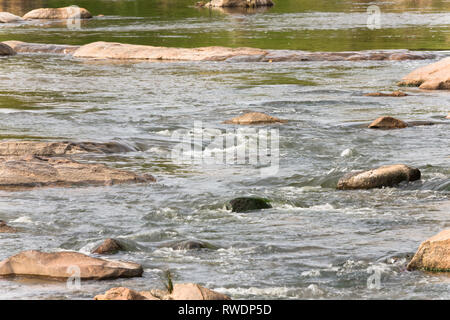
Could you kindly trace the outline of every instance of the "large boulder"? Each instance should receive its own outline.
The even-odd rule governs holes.
[[[6,222],[2,220],[0,220],[0,233],[16,233],[17,231],[18,230],[12,227],[8,226]]]
[[[432,64],[419,68],[413,71],[409,74],[403,78],[399,85],[410,86],[418,86],[422,89],[433,90],[441,89],[442,90],[450,90],[450,57],[448,57]]]
[[[409,127],[407,123],[401,120],[391,117],[387,116],[383,116],[383,117],[378,118],[371,123],[368,127],[368,128],[375,129],[396,129]]]
[[[123,247],[120,243],[120,242],[114,239],[108,238],[101,244],[95,248],[92,252],[92,253],[99,254],[114,254],[125,249]]]
[[[251,113],[246,113],[243,115],[233,118],[230,120],[225,121],[224,123],[229,124],[238,124],[243,125],[260,124],[281,123],[285,123],[288,121],[286,120],[282,120],[278,118],[268,115],[264,113],[256,112],[249,112]]]
[[[274,4],[272,0],[213,0],[203,5],[206,7],[248,7],[246,8],[253,7],[273,6]]]
[[[11,23],[20,22],[24,20],[20,17],[15,15],[8,12],[0,12],[0,23]]]
[[[27,157],[0,157],[0,189],[7,190],[18,190],[39,187],[50,187],[65,186],[63,187],[86,185],[110,185],[124,183],[134,183],[151,182],[155,181],[154,177],[147,174],[141,175],[128,171],[110,168],[102,164],[82,163],[66,158],[50,158],[35,156],[29,156]]]
[[[123,287],[119,287],[115,288],[111,288],[111,289],[107,291],[102,295],[98,295],[94,297],[94,300],[159,300],[161,299],[155,297],[147,292],[139,292]]]
[[[232,200],[226,205],[227,209],[232,211],[233,212],[243,212],[256,210],[267,209],[272,208],[272,206],[269,201],[269,200],[261,198],[255,197],[240,197]]]
[[[0,43],[0,56],[5,56],[14,55],[17,53],[11,47],[6,44],[2,43]]]
[[[410,262],[407,267],[408,270],[414,270],[416,269],[421,270],[443,272],[450,272],[450,229],[447,229],[428,239],[422,243],[413,258]]]
[[[53,156],[61,156],[85,153],[98,153],[102,154],[117,153],[135,151],[135,149],[120,143],[116,142],[99,143],[95,142],[74,142],[66,141],[56,142],[28,141],[17,140],[15,141],[0,141],[0,156],[20,156],[31,155],[52,157]]]
[[[11,40],[9,41],[5,41],[2,43],[11,47],[15,52],[20,53],[34,53],[55,54],[71,54],[81,46],[69,45],[42,44],[38,43],[30,43],[19,41]]]
[[[337,188],[342,190],[351,189],[366,189],[388,187],[392,187],[402,182],[406,182],[419,180],[421,176],[421,173],[419,169],[410,167],[402,164],[398,164],[394,165],[388,165],[367,171],[361,171],[348,173],[338,181]]]
[[[123,278],[139,277],[143,274],[143,269],[141,265],[135,263],[118,261],[113,261],[90,257],[86,255],[76,252],[56,252],[48,253],[33,250],[29,251],[25,251],[4,260],[0,262],[0,276],[28,276],[46,278],[66,279],[74,275],[79,267],[79,276],[81,280],[97,280]]]
[[[91,13],[87,10],[83,8],[71,7],[65,7],[61,8],[41,8],[33,10],[24,15],[23,19],[27,20],[28,19],[71,19],[75,18],[84,19],[88,19],[92,18]]]

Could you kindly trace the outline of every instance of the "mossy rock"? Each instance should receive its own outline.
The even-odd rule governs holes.
[[[272,208],[272,205],[271,205],[269,200],[267,199],[255,197],[240,197],[232,200],[226,205],[227,209],[232,211],[233,212],[243,212],[256,210]]]

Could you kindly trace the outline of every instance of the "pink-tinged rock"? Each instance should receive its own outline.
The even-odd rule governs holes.
[[[283,120],[263,113],[255,112],[251,112],[245,114],[226,121],[223,123],[230,124],[236,124],[245,125],[260,124],[281,123],[286,123],[287,121],[288,120]]]
[[[408,270],[414,270],[416,269],[421,270],[443,272],[450,272],[450,229],[447,229],[428,239],[422,243],[413,258],[410,262],[407,267]]]
[[[87,10],[83,8],[69,7],[64,7],[62,8],[41,8],[33,10],[24,15],[22,18],[26,20],[31,19],[88,19],[92,18],[91,13]]]
[[[20,17],[15,15],[8,12],[0,12],[0,23],[14,23],[23,21],[24,20]]]
[[[399,85],[408,86],[419,86],[420,89],[433,90],[450,90],[450,57],[448,57],[432,64],[419,68],[413,71],[409,74],[403,78]]]

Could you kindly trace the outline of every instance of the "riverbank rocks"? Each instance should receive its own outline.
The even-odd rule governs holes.
[[[422,243],[413,258],[410,262],[407,267],[408,270],[415,270],[415,269],[428,271],[443,272],[450,272],[450,229],[447,229],[428,239]]]
[[[175,284],[172,293],[160,290],[155,290],[138,292],[124,287],[113,288],[109,290],[104,294],[95,296],[93,300],[232,300],[228,296],[203,287],[197,284],[189,283],[183,284]]]
[[[236,124],[245,125],[260,124],[281,123],[285,123],[288,121],[286,120],[282,120],[278,118],[268,115],[264,113],[256,112],[252,112],[248,113],[245,113],[245,114],[226,121],[223,123],[228,124]]]
[[[6,56],[15,55],[16,53],[11,47],[3,43],[0,43],[0,56]]]
[[[120,251],[123,251],[124,249],[121,244],[117,240],[109,238],[108,238],[100,245],[94,249],[91,253],[98,254],[114,254]]]
[[[371,123],[368,127],[368,128],[375,129],[397,129],[409,127],[407,123],[401,120],[391,117],[387,116],[383,116],[378,118]]]
[[[67,45],[44,44],[34,43],[30,43],[19,41],[12,40],[8,41],[4,41],[3,43],[11,47],[15,52],[20,53],[33,53],[54,54],[71,54],[77,50],[81,46]]]
[[[86,255],[76,252],[58,252],[48,253],[33,250],[29,251],[25,251],[4,260],[0,262],[0,276],[28,276],[45,278],[66,279],[73,275],[79,269],[79,275],[81,280],[98,280],[122,278],[139,277],[143,274],[143,269],[141,265],[135,263],[118,261],[113,261],[90,257]]]
[[[61,156],[85,153],[97,153],[101,154],[120,153],[124,152],[135,151],[135,149],[120,143],[116,142],[99,143],[95,142],[72,142],[68,141],[54,142],[32,141],[0,141],[0,156],[24,156],[31,155],[51,157],[56,156]]]
[[[125,183],[135,183],[154,182],[155,178],[148,174],[141,175],[126,171],[107,167],[102,164],[82,163],[66,158],[49,158],[37,156],[29,156],[25,157],[0,157],[0,190],[19,190],[40,187],[63,187],[89,185],[109,185]]]
[[[91,13],[87,10],[83,8],[73,7],[64,7],[62,8],[41,8],[33,10],[24,15],[23,19],[27,20],[28,19],[88,19],[92,18]]]
[[[448,57],[432,64],[419,68],[413,71],[409,74],[403,78],[399,85],[408,86],[419,86],[420,89],[435,90],[450,90],[450,57]]]
[[[398,164],[394,165],[388,165],[367,171],[361,171],[348,173],[338,181],[337,188],[342,190],[353,189],[366,189],[388,187],[392,187],[402,182],[407,182],[419,180],[421,176],[421,173],[419,169],[410,167],[402,164]]]
[[[271,205],[269,200],[267,199],[255,197],[240,197],[232,200],[226,205],[227,209],[232,211],[233,212],[239,212],[237,213],[243,212],[263,209],[267,209],[272,208],[272,205]]]
[[[0,12],[0,23],[14,23],[23,21],[24,20],[20,17],[15,15],[8,12]]]
[[[391,93],[384,93],[380,92],[370,93],[365,94],[365,96],[376,97],[402,97],[407,96],[407,94],[401,91],[395,91]]]
[[[274,5],[274,4],[272,0],[213,0],[203,5],[206,7],[242,7],[246,8],[255,7],[269,7]]]
[[[2,220],[0,220],[0,233],[16,233],[17,231],[18,230],[12,227],[8,226],[6,222]]]

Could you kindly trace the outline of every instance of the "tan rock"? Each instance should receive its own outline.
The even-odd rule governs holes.
[[[209,7],[256,7],[269,6],[273,6],[274,4],[272,0],[213,0],[203,5]]]
[[[29,43],[18,41],[12,40],[10,41],[6,41],[2,43],[11,47],[15,52],[20,53],[35,53],[56,54],[71,54],[81,46],[67,45],[41,44],[37,43]]]
[[[77,186],[84,185],[108,185],[124,183],[139,183],[156,181],[153,176],[147,174],[141,175],[123,170],[109,168],[103,164],[81,163],[65,158],[48,158],[36,156],[28,157],[0,157],[0,189],[5,190],[19,190],[38,187]]]
[[[0,43],[0,56],[4,56],[15,55],[16,53],[11,47],[3,43]]]
[[[17,231],[18,230],[14,228],[7,225],[5,221],[1,220],[0,221],[0,233],[16,233]]]
[[[61,8],[41,8],[33,10],[24,15],[23,19],[27,20],[28,19],[68,19],[75,18],[84,19],[88,19],[92,18],[91,13],[87,10],[83,8],[69,7],[65,7]]]
[[[375,129],[396,129],[409,127],[407,123],[401,120],[392,117],[386,116],[375,119],[368,127],[368,128]]]
[[[123,248],[120,243],[116,240],[114,239],[108,238],[99,246],[92,251],[92,253],[101,254],[113,254],[118,252],[119,251],[123,250]]]
[[[285,123],[288,121],[286,120],[282,120],[278,118],[270,116],[266,114],[257,112],[251,112],[245,114],[241,116],[236,117],[230,120],[224,122],[224,123],[229,124],[239,124],[244,125],[259,124],[280,123]]]
[[[414,270],[416,269],[430,271],[446,272],[450,272],[450,228],[443,231],[423,242],[416,253],[413,258],[410,262],[407,267],[408,270]]]
[[[238,56],[258,56],[265,55],[266,51],[258,49],[248,48],[205,47],[201,48],[179,48],[157,47],[151,46],[126,44],[107,42],[95,42],[82,46],[74,52],[73,56],[77,58],[112,59],[120,59],[157,60],[180,61],[223,61]]]
[[[113,288],[109,290],[104,294],[102,295],[98,295],[94,297],[94,300],[158,300],[160,299],[154,298],[152,299],[153,296],[143,295],[138,292],[135,291],[124,287],[116,287],[118,288]]]
[[[437,62],[417,69],[412,72],[403,78],[399,85],[410,86],[418,86],[422,89],[433,90],[441,89],[442,90],[450,90],[450,56]]]
[[[380,97],[402,97],[407,96],[407,94],[401,91],[395,91],[391,93],[384,93],[378,92],[365,94],[365,96]]]
[[[20,22],[24,20],[20,17],[15,15],[8,12],[0,12],[0,23],[9,23]]]
[[[79,267],[80,274],[79,275],[81,280],[86,280],[90,279],[94,280],[113,279],[119,278],[140,277],[143,272],[142,266],[136,263],[117,261],[113,261],[90,257],[86,255],[76,252],[60,252],[46,253],[32,250],[30,251],[25,251],[4,260],[0,262],[0,276],[28,276],[45,278],[66,279],[74,275]]]
[[[419,180],[421,176],[420,170],[401,164],[394,165],[389,165],[366,171],[352,172],[347,174],[338,181],[337,188],[342,190],[353,189],[366,189],[388,187],[392,187],[404,181],[406,182]]]
[[[61,156],[85,153],[98,153],[102,154],[126,152],[135,150],[125,145],[115,142],[100,143],[92,142],[72,142],[68,141],[56,142],[30,141],[19,141],[0,141],[0,156],[24,156],[29,155],[46,156],[50,157],[55,156]]]
[[[450,112],[446,117],[446,119],[450,119]]]

